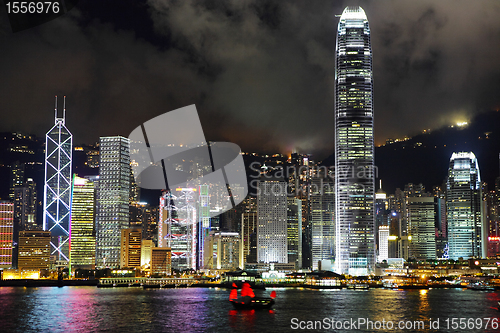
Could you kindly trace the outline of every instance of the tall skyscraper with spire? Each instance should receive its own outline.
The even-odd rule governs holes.
[[[341,16],[338,26],[336,46],[335,97],[335,174],[336,272],[357,275],[366,275],[374,269],[375,261],[374,179],[373,93],[372,51],[371,47],[369,22],[362,7],[346,7]]]
[[[70,222],[71,203],[72,157],[72,135],[67,128],[65,124],[65,95],[64,98],[63,115],[59,118],[57,107],[57,97],[56,95],[55,110],[55,125],[46,133],[45,156],[45,173],[44,196],[43,229],[51,232],[51,255],[55,255],[57,260],[69,261],[69,244]]]
[[[451,155],[448,173],[446,195],[447,219],[448,226],[449,258],[455,260],[461,257],[465,259],[473,257],[486,257],[487,243],[487,235],[482,208],[482,195],[481,180],[478,163],[476,157],[473,152],[455,152]]]

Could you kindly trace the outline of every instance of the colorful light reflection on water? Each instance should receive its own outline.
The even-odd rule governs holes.
[[[229,291],[224,289],[187,288],[181,289],[144,290],[140,288],[121,288],[99,289],[94,287],[32,288],[20,288],[2,287],[0,291],[0,331],[7,332],[193,332],[290,332],[292,317],[301,320],[322,320],[328,318],[339,320],[366,318],[373,320],[428,320],[432,318],[498,318],[500,313],[497,309],[497,303],[500,298],[498,293],[457,289],[409,290],[401,291],[377,289],[367,291],[337,290],[277,289],[276,305],[270,310],[234,310],[228,299]]]

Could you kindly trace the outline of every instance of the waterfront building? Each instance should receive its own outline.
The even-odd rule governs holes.
[[[408,206],[409,244],[409,257],[418,260],[436,260],[436,246],[435,211],[435,197],[422,197],[408,197]]]
[[[121,230],[121,249],[120,264],[120,268],[133,268],[141,266],[141,253],[142,233],[140,229],[134,229],[129,228]]]
[[[78,268],[87,269],[95,269],[95,254],[96,248],[95,227],[94,229],[96,214],[96,193],[93,180],[97,180],[97,177],[83,178],[74,175],[73,182],[73,189],[71,211],[70,253],[70,262],[72,269]]]
[[[160,198],[158,236],[158,248],[167,247],[171,249],[171,259],[172,269],[181,270],[185,270],[196,269],[197,228],[198,221],[197,212],[197,188],[177,188],[171,191],[165,191]]]
[[[205,251],[207,258],[206,269],[229,270],[236,270],[243,267],[240,256],[241,251],[242,251],[239,233],[233,232],[211,231],[205,245]]]
[[[454,152],[451,157],[448,171],[446,201],[447,212],[449,251],[449,258],[456,260],[461,257],[465,259],[473,257],[486,257],[486,240],[483,234],[485,230],[485,226],[483,226],[482,199],[481,178],[478,163],[475,155],[471,152]]]
[[[162,247],[153,247],[151,250],[151,277],[163,277],[167,276],[172,275],[172,271],[171,250],[170,248]]]
[[[265,179],[258,182],[257,205],[257,217],[258,221],[257,232],[257,261],[264,263],[288,263],[287,232],[287,182],[280,180]]]
[[[51,241],[51,232],[45,231],[29,230],[31,231],[21,231],[19,237],[19,246],[18,269],[23,270],[34,270],[49,269],[50,265]]]
[[[13,244],[14,222],[14,203],[7,201],[0,201],[0,221],[1,219],[0,228],[0,268],[11,268],[13,265]]]
[[[153,241],[148,239],[143,239],[141,243],[141,264],[140,262],[141,267],[149,267],[150,270],[152,253],[152,248],[155,247]]]
[[[46,133],[45,154],[45,172],[43,222],[43,229],[51,232],[52,237],[51,246],[51,255],[55,256],[55,259],[61,261],[69,261],[69,243],[71,200],[72,162],[72,135],[67,128],[65,122],[65,96],[62,117],[58,117],[57,104],[57,96],[56,96],[55,119],[55,125]]]
[[[100,159],[98,193],[98,208],[96,228],[96,266],[116,268],[120,267],[121,233],[121,229],[125,229],[129,227],[129,214],[130,174],[130,143],[128,138],[117,136],[100,138]]]
[[[318,175],[315,177],[311,178],[310,205],[311,244],[312,260],[312,270],[319,270],[319,262],[322,262],[322,270],[326,267],[331,267],[335,259],[335,219],[334,214],[335,200],[334,179],[322,175]]]
[[[336,269],[338,273],[348,273],[352,275],[367,275],[375,269],[375,250],[374,183],[373,86],[372,54],[369,23],[362,7],[346,7],[339,20],[336,43],[335,98],[335,222],[336,230]]]

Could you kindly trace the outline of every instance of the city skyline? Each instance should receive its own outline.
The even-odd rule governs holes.
[[[336,198],[335,220],[336,232],[335,237],[328,233],[328,224],[322,218],[317,221],[319,226],[326,226],[326,234],[320,233],[325,239],[316,245],[322,247],[321,242],[336,242],[335,257],[328,245],[317,254],[323,260],[336,260],[336,272],[365,275],[373,271],[376,256],[375,229],[373,206],[375,188],[374,183],[374,148],[373,125],[374,114],[373,101],[373,81],[371,35],[366,15],[361,7],[346,7],[339,21],[337,36],[336,57],[336,98],[335,102],[336,154]],[[128,145],[128,138],[117,137],[100,137],[100,164],[99,173],[101,177],[98,183],[101,192],[98,204],[99,212],[97,222],[98,233],[110,233],[98,237],[96,260],[99,266],[115,265],[118,251],[116,230],[126,226],[125,215],[125,203],[128,199],[124,189],[129,188],[130,166],[129,149],[125,147],[107,147],[107,141],[119,140],[121,144]],[[257,261],[287,263],[289,257],[285,259],[285,253],[291,254],[291,248],[279,254],[279,259],[275,261],[276,253],[262,253],[276,244],[276,238],[272,243],[260,246],[261,236],[258,236]],[[57,148],[69,140],[71,148],[71,135],[65,126],[65,105],[63,109],[63,118],[58,117],[56,104],[56,125],[58,132],[48,131],[53,136],[64,130],[63,143],[56,144]],[[195,268],[197,264],[194,256],[196,245],[190,245],[186,255],[191,259],[187,266]],[[107,220],[121,220],[107,223],[105,215],[120,209],[119,217]],[[259,229],[276,218],[259,216]],[[71,149],[63,156],[69,156],[62,164],[63,169],[67,169],[69,159],[71,168]],[[118,184],[121,202],[115,202],[116,193],[111,193]],[[55,150],[47,144],[46,157],[53,156]],[[312,241],[312,261],[315,268],[315,245]],[[262,202],[257,209],[259,213],[265,210]],[[287,236],[282,230],[272,235]],[[315,230],[314,217],[312,221],[313,239]],[[280,221],[287,218],[278,218],[283,228],[287,226]],[[163,220],[160,224],[160,236],[162,229]],[[308,163],[304,158],[300,163]],[[196,239],[195,231],[191,238]],[[409,225],[409,218],[404,225]],[[159,240],[163,243],[163,235]]]
[[[291,330],[416,331],[498,330],[500,326],[500,97],[500,2],[455,0],[344,0],[325,2],[262,0],[63,0],[55,2],[6,2],[0,9],[0,73],[6,84],[0,85],[0,220],[0,315],[4,331],[120,331],[287,332]],[[56,94],[55,121],[45,104]],[[61,117],[56,96],[64,96]]]
[[[126,2],[134,14],[134,20],[125,19],[131,15],[112,2],[97,4],[82,1],[68,14],[36,28],[13,34],[5,24],[1,26],[0,43],[7,45],[0,67],[5,74],[5,81],[13,83],[0,89],[6,116],[0,130],[15,130],[36,133],[49,123],[41,110],[49,106],[53,95],[69,95],[76,112],[68,114],[68,123],[73,124],[76,142],[96,142],[99,136],[128,135],[135,125],[170,110],[195,103],[208,139],[233,141],[245,151],[311,152],[323,158],[333,152],[333,64],[336,17],[345,6],[359,4],[369,12],[374,36],[372,42],[377,55],[374,59],[374,73],[379,76],[374,92],[379,111],[374,133],[377,145],[388,139],[418,133],[422,130],[464,121],[477,112],[498,108],[500,104],[497,97],[499,64],[494,61],[500,54],[498,45],[499,23],[494,19],[500,11],[500,5],[494,1],[462,2],[453,6],[448,1],[396,2],[390,1],[375,5],[369,2],[359,1],[306,5],[296,2],[259,4],[251,1],[242,4],[231,1],[218,5],[183,3],[162,7],[158,1]],[[22,119],[14,116],[21,112],[30,116]],[[183,22],[194,22],[198,25],[190,26]]]

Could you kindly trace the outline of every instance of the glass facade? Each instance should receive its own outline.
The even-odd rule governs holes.
[[[449,248],[449,258],[455,260],[461,257],[465,259],[472,257],[486,257],[485,245],[483,241],[483,221],[481,209],[482,208],[481,199],[482,194],[480,173],[477,160],[473,152],[460,152],[452,154],[448,171],[446,203],[447,209],[448,234]]]
[[[159,212],[158,243],[159,248],[171,247],[171,261],[172,269],[179,270],[185,270],[196,269],[197,229],[198,222],[197,210],[198,188],[176,188],[175,190],[169,191],[165,191],[160,198]]]
[[[257,237],[257,261],[263,263],[288,263],[287,234],[287,182],[276,180],[268,180],[264,181],[259,181],[257,197],[257,214],[258,218]]]
[[[288,259],[288,263],[295,263],[296,270],[302,268],[302,200],[295,198],[288,198],[287,217],[287,239]]]
[[[128,138],[118,136],[113,137],[100,137],[100,159],[98,193],[98,208],[96,228],[96,266],[116,268],[120,267],[121,229],[129,228],[129,215],[130,173],[130,143]]]
[[[55,255],[58,260],[62,260],[69,261],[69,240],[71,200],[72,164],[72,135],[65,125],[65,107],[63,113],[63,117],[59,118],[57,114],[57,99],[56,97],[55,124],[46,134],[45,155],[45,173],[44,196],[43,229],[51,232],[52,237],[51,246],[51,255]]]
[[[375,260],[374,184],[373,90],[372,55],[369,24],[362,7],[346,7],[341,16],[338,26],[336,47],[335,98],[335,191],[336,269],[338,273],[360,274],[364,275],[374,270]]]
[[[0,201],[0,221],[1,219],[0,228],[0,268],[11,268],[13,264],[12,258],[13,250],[13,244],[14,214],[14,204],[10,202],[6,201]]]
[[[315,270],[319,269],[319,261],[328,260],[331,264],[335,258],[335,235],[334,212],[335,199],[334,184],[332,177],[317,176],[311,179],[310,210],[312,261],[312,269]]]
[[[73,179],[73,190],[71,216],[70,247],[70,262],[72,268],[80,267],[81,268],[91,269],[95,268],[95,232],[94,228],[95,220],[95,194],[94,181],[79,177],[75,175]]]
[[[436,260],[436,243],[435,210],[436,206],[434,197],[408,197],[408,213],[409,239],[409,257],[418,260]]]

